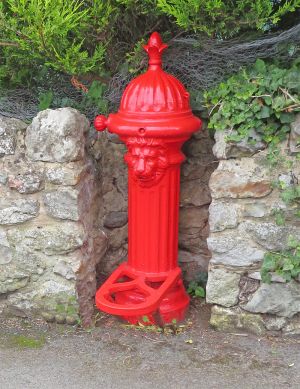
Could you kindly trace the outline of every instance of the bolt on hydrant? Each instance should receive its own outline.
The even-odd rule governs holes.
[[[94,123],[97,130],[102,132],[106,128],[111,132],[117,134],[126,145],[128,150],[125,156],[125,160],[128,166],[128,261],[118,267],[96,293],[96,304],[99,309],[108,313],[120,316],[132,324],[143,322],[160,325],[183,320],[189,304],[189,298],[183,285],[181,270],[178,266],[178,228],[180,177],[180,166],[185,158],[181,151],[181,146],[196,131],[201,128],[201,120],[192,114],[189,102],[189,94],[181,83],[176,78],[162,70],[162,52],[168,47],[162,41],[158,33],[154,31],[144,48],[149,57],[149,66],[147,71],[130,82],[123,95],[118,113],[105,116],[97,116]]]

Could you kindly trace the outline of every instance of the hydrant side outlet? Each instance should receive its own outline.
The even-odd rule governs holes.
[[[201,127],[201,120],[193,115],[189,103],[189,94],[181,83],[174,77],[163,71],[161,56],[167,45],[163,43],[159,34],[154,31],[144,48],[149,56],[149,66],[147,71],[130,82],[124,92],[119,110],[116,114],[110,114],[107,119],[101,115],[95,119],[95,127],[99,132],[107,128],[110,132],[118,134],[127,147],[125,158],[128,168],[128,260],[116,269],[96,293],[96,304],[99,309],[111,314],[118,315],[133,324],[141,321],[147,324],[164,324],[183,320],[189,304],[189,298],[183,286],[181,270],[178,266],[178,226],[179,210],[180,166],[185,158],[181,151],[182,144]]]

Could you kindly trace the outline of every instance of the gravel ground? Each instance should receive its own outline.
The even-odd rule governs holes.
[[[50,324],[40,321],[30,321],[22,319],[6,320],[0,321],[0,389],[66,389],[133,388],[144,389],[167,388],[177,389],[206,388],[221,389],[300,388],[300,340],[296,338],[266,337],[259,338],[251,335],[237,333],[225,334],[216,332],[208,327],[209,307],[198,303],[193,305],[187,321],[183,327],[168,327],[163,334],[155,328],[147,328],[126,326],[114,318],[99,313],[96,315],[97,327],[89,331],[67,326]]]

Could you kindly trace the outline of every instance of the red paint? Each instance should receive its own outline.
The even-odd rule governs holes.
[[[185,158],[181,151],[181,146],[191,135],[201,127],[201,120],[193,115],[189,103],[189,94],[177,79],[163,71],[161,67],[161,54],[167,46],[162,43],[160,35],[156,31],[151,36],[145,48],[149,56],[149,67],[147,71],[129,83],[123,95],[118,113],[110,114],[107,118],[101,115],[96,117],[94,125],[99,132],[106,128],[111,132],[117,134],[126,145],[128,150],[125,156],[129,174],[128,187],[128,261],[119,266],[96,293],[96,305],[100,310],[120,316],[134,324],[142,320],[143,315],[148,317],[148,324],[163,324],[183,320],[190,300],[183,286],[181,271],[178,265],[178,228],[180,173],[180,165]]]

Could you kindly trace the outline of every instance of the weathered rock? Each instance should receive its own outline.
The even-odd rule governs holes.
[[[300,285],[296,282],[292,281],[286,284],[277,283],[265,284],[261,284],[260,288],[254,293],[251,299],[248,303],[243,306],[243,310],[244,309],[250,312],[261,313],[268,313],[289,318],[293,317],[296,313],[300,312]]]
[[[199,179],[199,180],[184,181],[181,185],[180,192],[180,202],[181,206],[200,206],[209,204],[211,202],[211,198],[208,186],[203,184],[203,181]]]
[[[209,184],[212,196],[214,199],[225,198],[246,198],[250,197],[257,198],[263,197],[267,195],[272,191],[270,174],[269,176],[266,169],[259,165],[254,159],[248,158],[243,158],[240,160],[226,160],[220,161],[218,168],[212,173]]]
[[[203,228],[204,226],[207,222],[207,214],[208,212],[207,207],[189,207],[187,208],[181,208],[180,211],[180,225],[190,228]]]
[[[238,224],[238,213],[239,209],[238,205],[233,203],[229,203],[213,201],[210,205],[209,210],[209,222],[211,232],[222,231],[226,229],[235,228]]]
[[[125,199],[123,195],[116,190],[118,189],[113,189],[103,195],[103,205],[105,209],[109,212],[125,212],[127,208],[127,204]]]
[[[250,137],[254,142],[249,143],[245,139],[238,142],[231,142],[226,140],[229,135],[235,135],[237,131],[216,131],[214,136],[216,142],[213,148],[213,152],[216,158],[220,159],[238,158],[250,156],[261,150],[266,149],[266,144],[262,140],[261,136],[253,129],[248,132]]]
[[[239,290],[239,283],[241,275],[237,273],[231,272],[221,268],[211,268],[208,274],[208,279],[206,289],[206,301],[211,304],[218,304],[226,307],[230,307],[237,304],[238,300]]]
[[[46,168],[45,173],[46,178],[51,184],[69,186],[73,186],[78,184],[81,176],[84,170],[85,170],[85,166],[74,163],[69,163],[69,164],[50,166]]]
[[[105,227],[110,228],[116,228],[123,227],[128,221],[128,217],[127,212],[115,212],[113,211],[105,215],[104,221],[103,223]]]
[[[8,186],[13,189],[15,189],[20,193],[24,194],[29,194],[37,192],[43,189],[44,187],[43,179],[42,179],[41,175],[37,173],[28,172],[24,174],[19,174],[16,176],[10,175],[8,179]]]
[[[84,232],[82,227],[78,224],[70,222],[63,223],[60,223],[48,225],[38,225],[25,229],[21,229],[15,228],[8,231],[8,238],[9,242],[12,246],[17,247],[25,252],[29,252],[40,251],[48,255],[66,254],[79,248],[83,245],[84,239]]]
[[[48,109],[40,112],[33,120],[30,126],[28,127],[25,141],[26,145],[26,154],[28,158],[34,161],[63,162],[67,162],[76,161],[82,159],[84,154],[85,134],[89,127],[89,123],[85,116],[74,109],[70,108],[62,108],[53,110]]]
[[[210,325],[215,329],[220,331],[229,332],[240,330],[248,332],[253,333],[260,336],[266,332],[266,330],[263,319],[260,315],[251,314],[242,311],[239,307],[235,308],[224,308],[217,306],[213,306],[211,312]]]
[[[263,259],[264,255],[264,251],[257,247],[250,241],[246,240],[244,236],[239,236],[236,232],[224,233],[220,234],[213,234],[207,239],[208,247],[212,251],[212,256],[211,263],[216,264],[220,264],[232,266],[243,267],[251,266],[258,263]]]
[[[291,131],[289,137],[289,149],[292,154],[295,154],[300,152],[300,115],[298,114],[297,113],[295,121],[291,124]]]
[[[74,279],[75,281],[76,277],[74,271],[71,265],[65,261],[63,260],[61,260],[54,266],[53,271],[54,273],[59,275],[68,280]]]
[[[26,286],[29,280],[29,278],[21,274],[20,273],[19,277],[16,275],[14,275],[10,278],[4,281],[0,281],[0,294],[4,294],[13,292]]]
[[[298,314],[297,316],[293,317],[290,321],[283,329],[283,334],[286,336],[296,336],[300,335],[300,318]]]
[[[258,223],[256,222],[247,221],[240,224],[240,230],[245,232],[251,236],[257,243],[263,247],[268,250],[274,250],[276,251],[286,249],[288,246],[288,242],[289,236],[293,236],[297,239],[300,239],[300,229],[296,227],[290,226],[279,226],[275,224],[267,222]]]
[[[264,319],[265,327],[266,325],[267,330],[272,331],[279,331],[286,325],[287,321],[287,319],[283,317],[279,317],[269,316],[268,317]]]
[[[27,126],[25,123],[17,119],[2,117],[4,116],[0,116],[0,157],[7,155],[13,155],[15,152],[17,141],[17,131],[25,129]]]
[[[128,235],[128,226],[126,225],[120,228],[117,228],[111,231],[108,237],[109,242],[109,246],[114,249],[114,250],[119,248],[124,245],[127,241]]]
[[[265,203],[251,202],[253,203],[248,203],[244,204],[241,212],[242,216],[247,217],[261,218],[267,215],[270,211],[269,207]]]
[[[0,230],[0,265],[5,265],[12,261],[12,254],[6,234],[4,230]]]
[[[71,188],[59,188],[58,190],[44,193],[43,195],[43,199],[46,210],[49,215],[55,218],[62,219],[66,219],[75,221],[79,221],[78,198],[78,190]]]
[[[0,172],[0,184],[5,185],[6,185],[8,178],[8,176],[6,172]]]
[[[0,199],[0,224],[5,225],[10,225],[14,224],[21,223],[34,218],[38,215],[39,209],[39,202],[35,200],[29,200],[21,199],[11,200],[3,198],[4,199]]]

